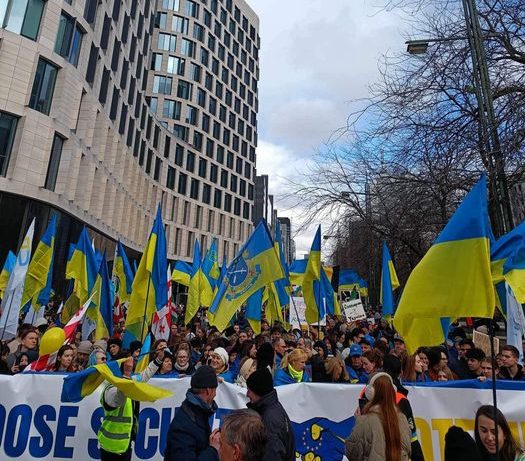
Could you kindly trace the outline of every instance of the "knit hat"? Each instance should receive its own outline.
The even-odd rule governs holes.
[[[269,342],[264,342],[259,348],[256,353],[257,368],[265,369],[267,367],[273,368],[274,364],[275,351]]]
[[[101,339],[102,340],[99,340],[95,341],[93,345],[94,349],[97,349],[105,353],[106,353],[107,349],[107,343],[106,341]]]
[[[107,342],[107,348],[108,346],[108,350],[110,346],[114,344],[119,346],[121,349],[122,345],[122,341],[118,338],[110,338]]]
[[[89,355],[92,352],[93,348],[91,341],[85,340],[80,342],[77,348],[77,352],[80,353]]]
[[[250,369],[254,364],[254,359],[250,358],[246,358],[246,359],[241,367],[238,374],[244,377],[246,376]]]
[[[192,375],[191,380],[191,388],[198,389],[214,388],[218,387],[218,382],[216,374],[214,369],[208,365],[204,365],[199,367],[196,372]]]
[[[447,461],[481,461],[481,456],[477,447],[476,443],[470,435],[462,429],[456,426],[449,427],[449,429],[445,437],[444,460]]]
[[[142,348],[142,344],[140,341],[136,340],[132,341],[131,341],[129,348],[129,351],[131,355],[137,350],[139,350]]]
[[[250,375],[246,382],[247,384],[247,388],[259,396],[262,397],[270,393],[274,389],[272,376],[268,369],[258,369]]]
[[[216,354],[220,356],[225,366],[226,365],[229,363],[229,355],[227,351],[222,347],[218,347],[214,349],[213,353]]]

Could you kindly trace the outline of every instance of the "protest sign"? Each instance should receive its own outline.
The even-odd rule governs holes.
[[[357,300],[347,301],[342,303],[342,308],[347,320],[350,322],[367,319],[366,313],[365,313],[363,305],[360,299],[355,299]]]

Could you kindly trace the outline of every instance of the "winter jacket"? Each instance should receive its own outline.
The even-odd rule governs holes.
[[[209,439],[211,432],[209,418],[213,415],[217,408],[217,404],[208,405],[197,396],[189,389],[186,394],[186,398],[179,409],[176,411],[175,416],[170,425],[167,436],[167,443],[164,455],[164,461],[218,461],[219,459],[217,450],[209,445]]]
[[[346,456],[349,460],[356,461],[384,461],[385,458],[386,444],[384,432],[379,414],[373,411],[357,417],[356,423],[351,434],[345,442]],[[401,461],[409,461],[411,452],[410,431],[406,418],[402,413],[398,413],[398,417],[401,439]]]
[[[287,371],[282,368],[276,370],[274,377],[274,386],[279,386],[287,384],[292,384],[297,383]],[[305,370],[303,374],[301,382],[309,382],[311,381],[310,377]]]
[[[295,438],[290,419],[278,399],[276,390],[275,389],[254,403],[248,403],[248,407],[260,414],[268,436],[268,440],[263,458],[263,461],[295,461]]]

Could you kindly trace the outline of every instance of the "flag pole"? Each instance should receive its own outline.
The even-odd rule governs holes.
[[[149,296],[149,292],[151,281],[151,273],[148,277],[148,284],[145,302],[144,309],[143,321],[142,325],[140,341],[142,342],[143,341],[143,337],[145,322],[147,322],[147,318],[146,317],[148,302]]]
[[[3,340],[5,333],[5,331],[7,327],[7,323],[12,306],[14,296],[14,292],[12,289],[10,293],[11,295],[6,315],[5,316],[5,324],[2,330],[2,335],[1,333],[0,341],[4,341]],[[3,315],[6,312],[2,313],[2,318],[3,316]]]
[[[301,330],[301,327],[300,320],[297,308],[295,302],[293,298],[294,297],[290,295],[290,299],[292,302],[294,309],[298,322],[299,326],[299,330]],[[291,327],[291,323],[290,321],[290,325]]]
[[[495,320],[491,319],[489,323],[489,327],[490,347],[492,359],[492,392],[494,412],[493,416],[495,428],[495,434],[496,456],[496,461],[500,461],[500,455],[498,435],[498,423],[497,414],[498,410],[497,405],[497,396],[496,373],[496,361],[494,340],[495,336]]]

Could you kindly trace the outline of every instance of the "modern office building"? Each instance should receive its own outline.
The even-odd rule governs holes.
[[[7,0],[0,3],[0,205],[3,218],[0,222],[0,259],[17,246],[31,219],[37,217],[37,237],[53,211],[59,214],[57,261],[65,262],[68,244],[76,239],[83,224],[88,225],[99,249],[107,248],[111,255],[115,240],[120,238],[135,258],[145,245],[158,203],[162,205],[170,259],[191,259],[194,238],[209,246],[212,236],[219,236],[219,256],[231,257],[250,231],[254,192],[259,38],[257,16],[243,0],[157,0]]]
[[[286,217],[277,217],[281,227],[281,235],[283,250],[285,260],[289,265],[295,258],[295,246],[294,242],[292,238],[291,227],[291,222],[290,218]]]
[[[268,175],[260,175],[255,177],[255,196],[253,212],[253,224],[256,226],[263,218],[268,222],[270,204],[269,201],[269,186],[268,182],[269,180]]]

